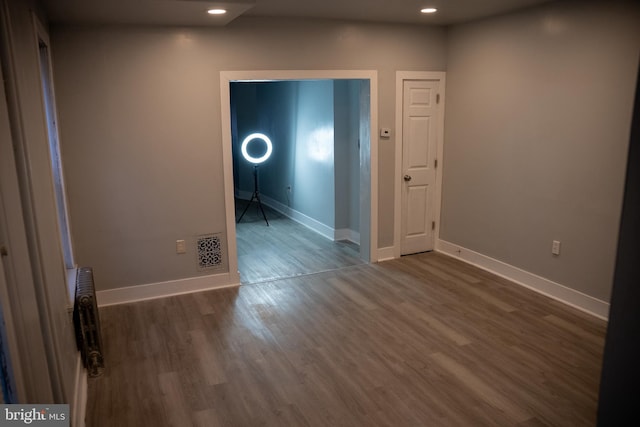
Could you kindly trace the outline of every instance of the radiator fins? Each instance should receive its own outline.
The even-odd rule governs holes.
[[[98,310],[92,269],[87,267],[83,267],[77,269],[76,282],[76,289],[74,309],[74,320],[77,344],[79,350],[84,364],[88,372],[89,377],[96,377],[102,375],[105,368]]]

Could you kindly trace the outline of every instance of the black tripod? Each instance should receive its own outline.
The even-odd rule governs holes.
[[[238,219],[236,223],[240,223],[240,222],[253,201],[254,199],[257,200],[259,208],[266,223],[269,227],[269,224],[262,205],[259,194],[258,177],[258,166],[254,164],[254,173],[253,171],[254,179],[254,191],[251,198],[249,202]]]

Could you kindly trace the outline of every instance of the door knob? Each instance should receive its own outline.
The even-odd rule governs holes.
[[[411,181],[412,177],[409,175],[404,175],[404,181],[408,182]]]

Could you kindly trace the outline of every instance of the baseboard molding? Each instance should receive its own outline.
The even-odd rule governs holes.
[[[252,197],[253,193],[252,192],[236,189],[234,189],[234,197],[237,199],[249,201]]]
[[[360,233],[354,230],[344,228],[346,229],[336,229],[334,232],[334,241],[349,241],[354,243],[358,245],[360,244]]]
[[[318,233],[331,240],[334,240],[335,234],[334,228],[328,226],[296,210],[289,207],[278,201],[267,196],[261,195],[261,201],[266,205],[284,215],[304,226]]]
[[[395,247],[391,246],[392,247],[379,248],[378,251],[378,261],[385,261],[389,260],[394,259],[396,258],[395,253]]]
[[[461,246],[439,239],[436,243],[436,250],[490,272],[513,282],[594,316],[603,320],[608,320],[609,307],[608,303],[529,272]]]
[[[96,299],[100,307],[123,304],[145,300],[160,298],[203,291],[222,288],[239,286],[239,279],[229,273],[218,274],[187,278],[156,283],[132,286],[106,290],[96,292]]]
[[[261,202],[265,205],[298,223],[333,241],[347,240],[359,245],[360,243],[360,233],[354,230],[348,229],[335,229],[312,218],[276,200],[261,194]],[[240,190],[236,190],[235,197],[242,200],[251,200],[252,193]]]
[[[76,368],[74,394],[71,412],[71,427],[85,427],[86,410],[88,386],[87,379],[87,372],[83,365],[80,353],[78,351]]]

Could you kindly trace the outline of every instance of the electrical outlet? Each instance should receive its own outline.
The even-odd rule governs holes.
[[[560,255],[560,250],[561,242],[556,240],[555,239],[552,243],[552,254],[558,256],[556,255]]]
[[[185,240],[177,240],[176,243],[176,253],[178,254],[182,254],[186,253],[186,247]]]

